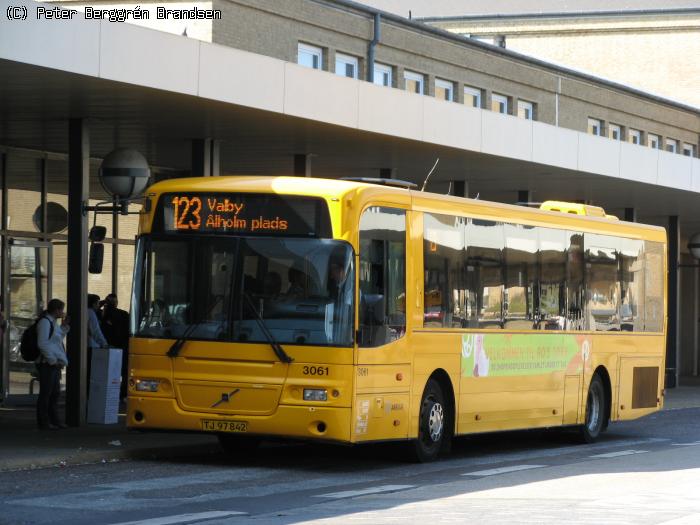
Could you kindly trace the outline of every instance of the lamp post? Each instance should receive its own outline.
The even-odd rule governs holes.
[[[100,182],[104,190],[113,198],[109,201],[98,202],[95,206],[90,206],[88,201],[83,203],[83,215],[93,211],[95,215],[95,220],[89,234],[90,246],[88,261],[88,273],[98,274],[102,272],[104,252],[104,247],[101,243],[106,235],[106,227],[95,225],[97,214],[109,214],[114,217],[113,224],[116,230],[117,214],[127,215],[129,202],[137,200],[147,186],[150,175],[150,169],[146,160],[142,154],[135,150],[125,148],[121,148],[113,151],[105,157],[98,172]]]

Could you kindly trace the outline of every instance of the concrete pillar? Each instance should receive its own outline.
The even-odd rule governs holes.
[[[67,369],[66,412],[66,423],[72,426],[79,426],[85,423],[86,415],[87,365],[87,267],[88,217],[83,212],[83,205],[89,201],[90,149],[88,124],[83,118],[69,120],[68,147],[69,186],[68,191],[68,211],[69,215],[67,277],[67,312],[70,317],[71,328],[67,338],[67,352],[70,365]]]
[[[311,154],[294,154],[294,176],[301,177],[311,177]]]
[[[2,189],[1,202],[2,216],[0,220],[0,225],[5,232],[8,228],[8,197],[6,172],[7,158],[7,154],[0,151],[0,177]],[[0,367],[2,370],[0,377],[0,398],[5,399],[9,393],[9,372],[6,368],[4,355],[0,351]],[[3,289],[7,289],[9,262],[7,257],[3,256],[0,259],[0,269],[1,275],[0,282],[2,285]],[[0,299],[0,306],[3,312],[8,312],[8,293],[3,293]],[[6,235],[2,235],[0,241],[2,254],[8,254],[8,240]],[[7,341],[7,332],[1,348],[7,348],[5,341]]]
[[[678,368],[680,347],[679,342],[679,284],[680,239],[679,216],[670,216],[668,228],[668,314],[666,360],[666,369],[665,388],[675,388],[678,384]]]
[[[528,206],[531,201],[532,203],[531,196],[531,192],[528,190],[519,190],[518,193],[518,197],[517,204],[525,206]]]
[[[379,172],[379,176],[380,178],[389,179],[396,179],[396,169],[392,168],[380,168]]]
[[[209,138],[203,139],[193,139],[192,144],[192,151],[191,174],[193,177],[220,176],[220,141]]]
[[[637,222],[637,212],[636,208],[625,208],[624,211],[624,220],[628,222]]]
[[[463,197],[468,197],[468,185],[467,181],[461,180],[451,180],[451,190],[450,194],[454,196]]]

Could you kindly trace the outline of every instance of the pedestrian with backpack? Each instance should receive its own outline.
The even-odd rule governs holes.
[[[55,430],[61,428],[66,428],[58,414],[58,402],[60,391],[61,370],[67,366],[68,361],[63,341],[69,330],[69,323],[64,311],[65,303],[58,299],[52,299],[48,302],[47,310],[43,312],[35,324],[37,346],[40,354],[36,362],[39,373],[40,390],[37,403],[37,421],[40,430]],[[61,325],[56,321],[62,320]]]

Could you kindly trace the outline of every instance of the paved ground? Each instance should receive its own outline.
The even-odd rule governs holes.
[[[125,429],[123,422],[117,425],[89,425],[85,427],[54,432],[40,432],[36,430],[33,407],[23,406],[16,408],[0,408],[0,471],[49,467],[134,459],[157,459],[197,455],[216,454],[220,452],[216,439],[212,436],[174,433],[144,433],[130,432]],[[668,392],[665,404],[665,410],[700,407],[700,386],[676,388]]]
[[[613,424],[599,444],[579,445],[565,432],[519,432],[458,439],[452,457],[430,465],[404,463],[396,447],[362,447],[354,448],[267,444],[256,455],[240,460],[228,459],[204,443],[187,450],[185,443],[177,459],[140,460],[4,472],[0,477],[0,524],[38,523],[140,523],[148,525],[187,523],[219,524],[252,521],[263,523],[448,523],[472,521],[491,523],[599,523],[688,525],[700,523],[700,501],[696,496],[700,480],[700,408],[682,408],[700,398],[695,391],[670,391],[666,410],[642,420]]]

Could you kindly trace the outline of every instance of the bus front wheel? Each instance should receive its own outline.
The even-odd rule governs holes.
[[[427,383],[423,393],[420,410],[418,436],[414,443],[415,459],[421,462],[429,462],[435,460],[443,447],[446,438],[448,415],[443,392],[439,383],[431,378]]]
[[[592,379],[589,388],[586,406],[585,422],[581,429],[581,438],[586,443],[592,443],[596,441],[605,427],[606,403],[607,403],[605,389],[600,377],[597,373]]]

